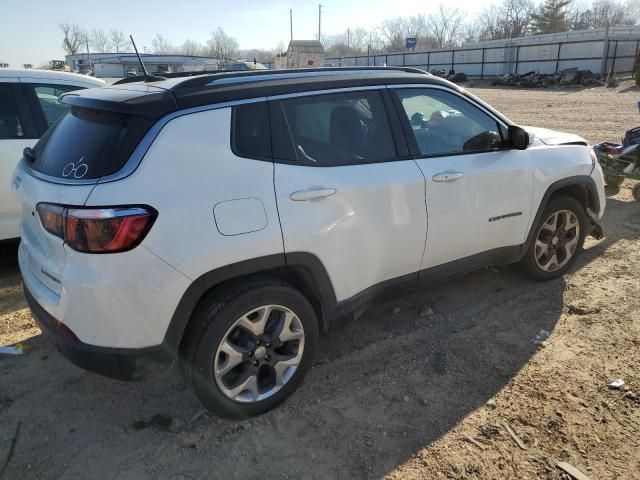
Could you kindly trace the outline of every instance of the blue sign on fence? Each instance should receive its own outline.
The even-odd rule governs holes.
[[[407,36],[405,45],[407,49],[414,49],[416,46],[417,42],[417,38],[413,37],[414,38],[408,37]]]

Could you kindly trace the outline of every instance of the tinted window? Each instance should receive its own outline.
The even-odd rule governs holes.
[[[69,110],[69,105],[61,103],[58,99],[59,96],[68,91],[78,90],[79,87],[58,85],[40,85],[33,87],[34,91],[47,123],[47,127],[49,127]]]
[[[463,98],[445,91],[433,89],[397,89],[396,92],[399,97],[421,153],[427,155],[455,154],[459,153],[485,151],[501,147],[503,143],[502,139],[505,133],[495,120]]]
[[[232,140],[233,150],[238,156],[265,158],[271,159],[272,155],[271,150],[271,140],[268,107],[266,102],[259,102],[257,103],[251,103],[234,107],[233,112],[233,119]]]
[[[292,138],[295,160],[301,163],[320,166],[347,165],[388,160],[396,158],[396,151],[387,115],[380,93],[376,91],[354,92],[320,95],[284,100],[281,103],[284,116],[284,128]]]
[[[16,99],[10,85],[6,84],[0,84],[0,139],[21,139],[25,137],[25,134],[18,110]]]
[[[114,173],[122,167],[152,123],[149,119],[110,112],[72,107],[70,111],[58,120],[45,134],[34,148],[35,160],[30,165],[33,169],[55,177],[74,179],[91,179]]]

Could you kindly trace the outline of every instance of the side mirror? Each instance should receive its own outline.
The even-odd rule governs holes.
[[[523,150],[527,148],[530,144],[530,138],[528,132],[519,126],[512,125],[508,127],[508,146],[511,148]]]

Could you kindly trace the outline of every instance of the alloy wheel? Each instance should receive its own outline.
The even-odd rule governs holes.
[[[559,210],[548,217],[541,227],[536,237],[534,253],[537,266],[542,270],[546,272],[552,272],[562,268],[569,262],[575,253],[579,242],[580,234],[580,224],[576,214],[569,210]]]
[[[272,396],[284,387],[293,376],[303,357],[305,336],[302,323],[296,314],[288,308],[277,305],[265,305],[251,310],[235,321],[225,334],[216,352],[213,364],[215,381],[223,394],[234,401],[248,403],[260,401]]]

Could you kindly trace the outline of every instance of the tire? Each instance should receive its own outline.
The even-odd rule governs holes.
[[[183,350],[184,371],[196,395],[208,410],[220,417],[239,419],[256,416],[274,408],[292,394],[300,384],[312,364],[318,341],[318,322],[312,306],[298,290],[283,282],[266,279],[244,283],[214,291],[202,300],[192,318]]]
[[[589,222],[584,208],[574,197],[563,196],[550,199],[549,203],[545,208],[538,224],[534,226],[534,235],[525,255],[520,264],[524,274],[536,281],[545,281],[557,278],[565,274],[571,267],[582,250]],[[556,217],[556,228],[552,230],[554,214]],[[553,255],[555,251],[556,257],[554,262]],[[570,226],[575,222],[577,222],[574,226]]]
[[[638,183],[633,187],[632,192],[633,197],[636,201],[640,202],[640,183]]]

